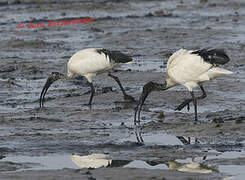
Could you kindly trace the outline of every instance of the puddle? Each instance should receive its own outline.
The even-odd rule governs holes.
[[[200,159],[202,159],[202,162],[199,162],[198,158],[194,160],[189,159],[181,160],[170,161],[165,163],[157,163],[153,161],[152,162],[148,162],[140,160],[135,160],[130,162],[122,167],[132,168],[136,168],[155,169],[165,169],[174,170],[182,172],[203,173],[213,173],[217,172],[225,174],[226,178],[229,178],[239,180],[243,180],[245,176],[245,165],[215,165],[211,164],[206,165],[205,161],[206,161],[213,158],[226,159],[230,159],[239,158],[243,155],[244,158],[245,152],[226,152],[222,154],[217,156],[213,156],[207,157],[204,161],[202,156]]]
[[[206,159],[217,159],[215,158],[222,159],[220,158],[224,159],[222,158],[226,159],[230,159],[241,158],[245,158],[245,151],[226,151],[228,152],[224,152],[221,154],[214,156],[207,157]],[[219,152],[216,151],[211,151],[217,153]],[[209,152],[211,152],[210,150]]]
[[[37,170],[56,170],[66,168],[77,169],[82,168],[86,168],[93,167],[91,168],[108,167],[116,167],[135,168],[158,169],[168,169],[168,166],[165,164],[157,164],[154,162],[148,162],[140,160],[135,160],[131,161],[127,160],[110,160],[108,155],[100,154],[93,154],[86,156],[73,155],[65,154],[60,154],[62,155],[54,154],[56,155],[36,156],[11,156],[3,158],[0,162],[4,162],[8,161],[14,163],[28,163],[35,164],[34,167],[28,168],[26,169]],[[99,158],[94,158],[94,156],[96,156],[99,155]],[[19,171],[23,170],[27,170],[24,168],[19,170]],[[155,165],[150,165],[153,164]]]
[[[135,160],[128,163],[128,164],[123,166],[123,167],[128,168],[138,168],[153,169],[157,169],[174,170],[182,172],[186,172],[201,173],[210,173],[215,172],[215,170],[210,168],[209,167],[199,163],[195,162],[183,163],[179,163],[175,161],[171,161],[164,163],[157,163],[153,161],[149,161],[149,162],[139,160]]]
[[[225,165],[221,164],[222,165],[218,165],[218,171],[225,174],[234,176],[231,178],[233,179],[240,180],[244,180],[245,176],[245,164],[238,165],[236,164],[229,164]],[[238,159],[245,158],[245,153],[244,151],[238,152],[240,151],[236,151],[232,152],[225,152],[221,154],[220,155],[207,157],[207,160],[214,159],[222,159],[226,162],[225,160],[227,160],[227,162],[232,162],[233,159]]]
[[[219,169],[220,172],[225,173],[230,175],[234,175],[229,177],[231,178],[229,179],[240,180],[244,180],[245,176],[245,166],[235,165],[220,165],[218,169]]]
[[[120,143],[127,142],[135,142],[144,143],[145,146],[151,146],[155,145],[164,146],[181,146],[186,145],[201,144],[205,144],[205,142],[201,142],[198,138],[192,137],[177,136],[166,133],[166,131],[159,131],[151,133],[145,133],[143,129],[136,129],[138,128],[134,129],[134,133],[129,135],[127,138],[122,138],[118,140]]]
[[[94,167],[92,168],[109,167],[137,168],[150,169],[158,169],[173,170],[182,172],[199,173],[220,173],[224,174],[228,178],[234,178],[237,180],[243,180],[245,176],[245,165],[238,165],[233,162],[237,158],[245,157],[245,152],[225,152],[215,156],[202,157],[198,157],[194,159],[186,158],[188,159],[180,159],[172,161],[164,162],[149,161],[137,160],[111,160],[109,155],[101,154],[93,154],[85,156],[74,155],[64,154],[59,155],[57,154],[53,155],[39,156],[11,156],[1,159],[0,162],[4,162],[9,161],[15,163],[30,163],[35,165],[30,168],[24,168],[17,170],[20,171],[28,169],[35,170],[56,170],[66,168],[76,169]],[[223,160],[223,163],[215,163],[210,160]]]
[[[37,156],[11,156],[1,159],[1,161],[9,161],[15,163],[32,163],[37,164],[33,167],[27,169],[38,170],[55,170],[59,169],[68,168],[78,169],[79,167],[75,165],[71,159],[71,155],[60,155],[54,154],[56,155]],[[20,170],[24,170],[26,169],[22,169]]]
[[[147,162],[139,160],[135,160],[130,162],[122,167],[135,168],[158,169],[168,169],[175,170],[183,172],[204,173],[208,173],[217,172],[224,174],[229,178],[233,178],[240,180],[244,179],[245,175],[245,165],[238,165],[233,162],[236,159],[245,158],[245,151],[227,151],[221,153],[215,150],[210,150],[207,152],[217,154],[219,155],[215,155],[204,157],[198,157],[194,159],[181,159],[169,162],[157,164],[154,162]],[[143,142],[146,146],[149,145],[187,145],[191,143],[191,141],[195,143],[201,143],[196,139],[180,136],[175,136],[168,134],[164,133],[158,133],[160,132],[154,134],[138,132],[135,132],[135,135],[132,135],[127,138],[120,140],[123,141],[134,141],[132,142],[138,141]],[[220,163],[219,161],[224,161],[225,164]],[[154,163],[154,166],[150,165]]]
[[[222,153],[220,153],[216,151],[208,151],[211,152],[219,153],[218,155],[203,157],[198,157],[194,159],[196,160],[189,159],[191,158],[175,160],[178,163],[185,164],[194,161],[197,163],[203,164],[207,164],[212,167],[212,166],[216,167],[215,170],[216,171],[224,174],[228,176],[229,178],[239,180],[244,180],[245,174],[245,164],[244,166],[241,162],[241,165],[237,165],[236,163],[236,159],[238,159],[245,158],[245,151],[230,151]]]
[[[206,166],[200,164],[195,162],[183,163],[172,161],[164,163],[157,163],[153,161],[149,161],[135,160],[131,161],[123,160],[112,160],[100,158],[95,160],[91,157],[92,155],[85,156],[71,155],[48,155],[46,156],[32,156],[34,157],[26,156],[12,156],[4,158],[0,161],[9,161],[15,163],[31,163],[36,165],[29,169],[36,170],[54,170],[66,168],[76,169],[94,167],[92,168],[107,167],[116,167],[133,168],[156,169],[167,169],[180,171],[185,172],[208,173],[214,172]],[[222,166],[221,169],[225,167]],[[20,170],[25,170],[24,168]]]
[[[119,140],[119,142],[124,142],[128,141],[133,142],[141,142],[145,144],[146,146],[149,145],[171,145],[169,146],[178,145],[183,145],[183,142],[181,137],[177,137],[173,135],[168,134],[164,132],[160,132],[160,131],[156,133],[147,133],[139,132],[135,131],[135,134],[131,134],[129,137],[125,138]],[[182,137],[185,139],[187,138]]]

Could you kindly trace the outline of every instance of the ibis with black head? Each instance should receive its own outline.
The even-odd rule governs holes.
[[[231,74],[234,73],[218,66],[225,64],[231,60],[226,53],[221,49],[208,49],[192,50],[180,49],[171,55],[167,63],[166,74],[166,78],[163,84],[153,82],[151,81],[145,84],[143,88],[143,91],[140,97],[137,105],[135,109],[134,122],[136,124],[140,124],[140,114],[144,103],[148,95],[153,91],[164,91],[175,86],[182,85],[187,88],[191,95],[191,98],[186,100],[178,106],[175,110],[182,110],[186,105],[189,111],[189,103],[193,101],[194,107],[195,117],[195,121],[199,120],[198,119],[197,110],[197,100],[204,99],[207,95],[203,87],[203,83],[217,77]],[[200,87],[203,95],[196,97],[193,92],[193,88]]]
[[[105,72],[112,69],[117,66],[130,63],[133,61],[132,57],[123,53],[119,51],[111,51],[106,49],[98,48],[86,48],[88,49],[81,50],[75,53],[69,60],[67,64],[67,74],[65,75],[59,72],[54,72],[50,73],[44,86],[41,93],[39,101],[41,107],[44,105],[45,95],[51,84],[58,80],[66,80],[71,78],[76,75],[84,76],[87,80],[89,84],[91,89],[91,93],[89,101],[87,105],[91,105],[94,96],[95,90],[93,84],[93,80],[96,75]],[[123,94],[125,100],[131,102],[135,101],[134,98],[126,93],[118,77],[108,73],[108,76],[114,79],[118,84]]]

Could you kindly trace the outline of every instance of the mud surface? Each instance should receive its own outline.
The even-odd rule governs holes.
[[[131,1],[116,0],[97,1],[3,0],[0,4],[0,49],[1,53],[0,70],[0,158],[0,179],[60,179],[137,179],[245,179],[245,173],[245,68],[244,64],[245,40],[245,4],[242,0],[228,1],[217,0],[185,1],[178,0],[152,1],[135,0]],[[124,103],[121,92],[113,79],[103,73],[95,78],[96,95],[91,108],[83,105],[89,101],[89,86],[85,79],[78,77],[66,82],[57,82],[48,91],[44,108],[40,109],[38,103],[39,95],[49,73],[55,71],[66,73],[66,63],[71,55],[77,51],[89,47],[101,47],[125,52],[133,56],[135,63],[118,68],[112,73],[119,77],[129,94],[138,98],[145,83],[149,81],[162,82],[168,57],[178,48],[196,49],[209,47],[224,48],[232,60],[224,66],[235,74],[216,79],[203,85],[208,96],[198,103],[199,123],[193,125],[194,117],[192,104],[189,112],[185,109],[179,113],[173,109],[190,95],[184,87],[177,87],[164,92],[153,92],[147,100],[142,112],[142,127],[135,128],[133,121],[135,104]],[[93,153],[107,153],[117,165],[99,169],[79,169],[69,160],[71,154],[87,155]],[[93,18],[93,23],[47,27],[49,21],[69,20],[88,16]],[[36,24],[45,23],[45,28],[18,29],[17,25],[21,24],[25,26],[29,22]],[[194,162],[201,166],[189,168],[185,167]],[[202,93],[197,89],[196,94]]]

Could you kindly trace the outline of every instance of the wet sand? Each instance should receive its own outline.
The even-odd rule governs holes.
[[[237,179],[244,179],[245,155],[244,147],[245,141],[244,129],[245,111],[245,86],[244,45],[245,3],[239,0],[223,2],[218,0],[210,1],[120,1],[53,1],[49,0],[41,1],[20,0],[16,1],[5,0],[0,3],[1,56],[0,67],[0,128],[1,132],[0,141],[0,179],[68,179],[129,179],[222,179],[233,176]],[[140,96],[143,84],[149,81],[162,82],[168,57],[179,48],[196,49],[209,47],[224,48],[232,60],[224,66],[235,73],[232,75],[219,78],[203,85],[207,93],[207,98],[198,103],[198,112],[200,123],[193,125],[194,117],[192,104],[189,112],[185,109],[179,113],[173,109],[190,95],[184,87],[176,87],[165,92],[153,92],[146,101],[142,114],[142,126],[136,130],[133,121],[135,104],[125,103],[116,82],[105,74],[97,76],[95,80],[96,94],[91,108],[83,105],[89,101],[89,86],[84,78],[77,77],[66,82],[56,82],[48,91],[44,108],[40,109],[38,103],[39,95],[49,73],[55,71],[66,73],[66,63],[71,55],[77,51],[89,47],[101,47],[125,52],[134,58],[133,64],[123,66],[114,70],[113,74],[119,77],[127,92],[136,98]],[[59,167],[58,162],[53,168],[48,168],[40,162],[35,162],[30,159],[38,157],[67,156],[73,154],[86,155],[93,153],[106,153],[116,162],[124,160],[128,162],[149,162],[147,164],[128,167],[123,163],[119,163],[118,167],[111,167],[91,170],[85,169],[77,169],[66,166]],[[17,29],[17,25],[30,22],[47,24],[49,20],[57,21],[74,19],[88,16],[94,18],[92,23],[37,29]],[[201,164],[202,168],[211,169],[212,173],[179,172],[180,168],[171,169],[169,163],[174,161],[182,166],[191,160]],[[163,170],[157,165],[164,165]],[[196,89],[195,94],[202,93]]]

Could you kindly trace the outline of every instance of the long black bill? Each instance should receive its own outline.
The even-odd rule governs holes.
[[[148,82],[148,83],[144,85],[142,93],[140,97],[137,105],[135,109],[134,122],[135,126],[138,121],[138,125],[140,125],[140,113],[143,105],[147,97],[150,93],[152,90],[153,92],[153,88],[152,86],[153,82]],[[138,119],[137,117],[138,114]]]
[[[137,105],[135,109],[134,122],[135,126],[138,122],[138,125],[140,125],[140,115],[142,108],[143,105],[146,99],[151,92],[156,90],[157,91],[163,91],[167,89],[166,87],[166,83],[162,84],[160,84],[152,82],[148,82],[148,83],[144,85],[142,94],[141,95]]]
[[[40,107],[43,107],[44,103],[44,98],[47,91],[51,85],[52,84],[56,81],[62,78],[64,78],[64,75],[58,72],[52,72],[48,77],[46,82],[44,86],[40,95],[40,97],[39,101]]]

